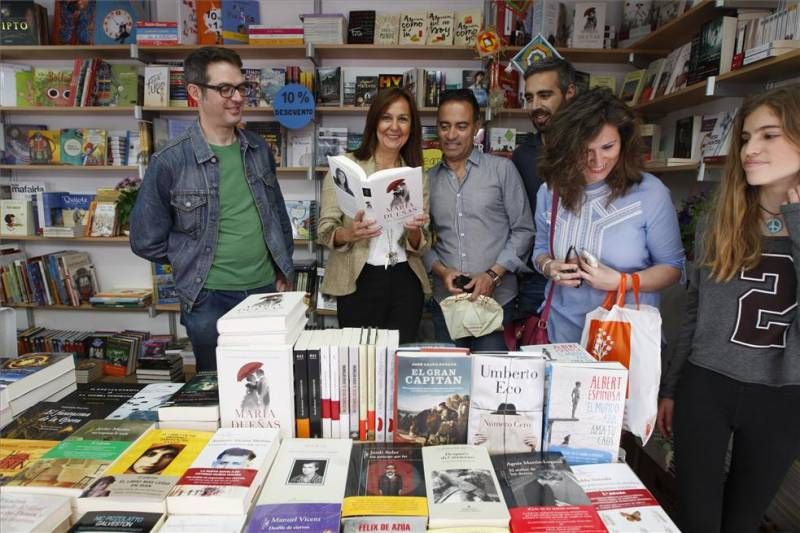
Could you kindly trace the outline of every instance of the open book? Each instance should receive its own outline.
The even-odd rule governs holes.
[[[408,219],[423,212],[422,167],[404,167],[381,170],[367,176],[364,171],[356,162],[343,155],[338,156],[327,156],[340,209],[348,216],[353,217],[359,209],[365,210],[365,218],[374,219],[378,225],[399,224]]]

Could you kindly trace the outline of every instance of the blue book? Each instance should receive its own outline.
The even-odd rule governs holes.
[[[136,21],[148,21],[149,13],[144,0],[117,1],[110,0],[96,3],[94,44],[98,45],[105,44],[110,45],[119,44],[124,45],[136,43]]]
[[[260,24],[259,2],[256,0],[233,0],[222,2],[223,44],[249,44],[248,29],[249,25],[255,25]]]
[[[297,504],[271,504],[257,505],[254,510],[246,529],[246,533],[301,532],[315,533],[327,531],[337,532],[340,528],[341,503],[299,503]]]
[[[40,198],[41,202],[38,206],[41,217],[40,222],[43,228],[55,226],[63,226],[63,203],[62,199],[66,192],[42,192]]]

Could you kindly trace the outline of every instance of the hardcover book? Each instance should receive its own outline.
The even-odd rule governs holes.
[[[604,35],[606,15],[606,3],[596,2],[591,3],[576,3],[574,7],[573,32],[572,35],[572,47],[577,48],[603,48]]]
[[[454,31],[454,23],[453,12],[438,11],[428,12],[428,31],[426,44],[434,46],[449,46],[453,45]]]
[[[318,67],[316,70],[316,99],[317,105],[324,106],[342,106],[342,75],[341,67]]]
[[[644,84],[644,79],[646,72],[644,69],[632,71],[627,73],[624,79],[622,89],[620,93],[620,99],[628,105],[631,106],[635,105],[639,100]]]
[[[276,121],[248,121],[245,128],[252,131],[260,136],[268,145],[272,151],[276,167],[284,167],[283,148],[283,134],[280,122]]]
[[[223,31],[221,0],[197,0],[197,21],[198,25],[197,38],[198,44],[211,45],[219,45],[223,44],[222,29]]]
[[[313,239],[315,235],[316,213],[315,215],[316,203],[314,200],[291,200],[287,199],[285,202],[287,213],[289,217],[292,229],[293,238],[299,240],[306,240]]]
[[[29,158],[30,164],[57,164],[60,159],[60,132],[56,130],[28,130],[28,140]]]
[[[376,14],[375,10],[357,10],[349,12],[347,34],[347,44],[373,44],[375,32]]]
[[[399,35],[399,45],[423,45],[426,43],[428,31],[427,25],[428,21],[426,12],[413,12],[400,14],[399,25],[400,30]]]
[[[281,437],[292,437],[294,433],[294,403],[291,346],[282,347],[277,345],[271,349],[239,349],[235,347],[217,347],[217,358],[225,363],[218,367],[220,403],[220,417],[222,427],[244,428],[248,427],[281,429]]]
[[[231,333],[265,333],[289,329],[305,313],[304,292],[284,292],[280,293],[256,294],[250,295],[218,320],[217,325],[220,334]]]
[[[35,231],[34,220],[31,203],[29,200],[17,200],[5,199],[0,201],[0,235],[9,237],[33,235]]]
[[[339,530],[342,502],[344,495],[352,444],[351,439],[300,439],[288,438],[283,441],[246,528],[247,533],[297,531],[318,532]]]
[[[468,443],[486,447],[491,455],[498,454],[532,452],[542,450],[541,438],[542,430],[545,362],[544,358],[511,352],[508,356],[490,355],[472,355],[472,378],[470,398],[469,427]]]
[[[398,226],[405,220],[422,212],[422,172],[420,167],[413,168],[405,167],[381,170],[368,176],[356,162],[346,156],[328,157],[338,203],[341,210],[347,215],[353,217],[360,208],[379,225],[387,229],[391,226]]]
[[[5,150],[3,151],[1,160],[3,164],[17,164],[26,165],[31,163],[31,155],[29,137],[29,132],[39,130],[45,130],[47,126],[39,125],[13,124],[5,124],[3,127],[3,133],[5,140]]]
[[[151,107],[169,107],[169,67],[165,65],[149,65],[145,67],[144,78],[144,106]]]
[[[471,359],[464,354],[457,351],[438,353],[428,351],[418,352],[399,351],[395,358],[395,418],[396,423],[395,442],[411,442],[425,445],[440,444],[464,444],[467,440],[467,426],[469,418],[469,400],[471,377]]]
[[[284,86],[286,82],[286,68],[264,68],[261,70],[260,87],[260,96],[259,107],[271,107],[277,94]]]
[[[196,514],[201,508],[203,514],[223,514],[246,515],[271,466],[279,447],[280,437],[278,429],[267,430],[258,428],[222,428],[217,431],[189,468],[167,495],[167,509],[170,514]]]
[[[126,1],[98,1],[95,16],[95,23],[94,44],[99,45],[122,44],[136,43],[136,23],[140,20],[144,21],[149,19],[149,5],[143,2],[134,0]]]
[[[485,107],[488,103],[488,82],[485,70],[462,70],[462,87],[469,89],[473,92],[480,107]]]
[[[356,78],[354,106],[369,106],[376,95],[378,90],[378,76],[357,76]]]
[[[487,449],[479,446],[461,445],[431,446],[422,449],[429,511],[429,529],[437,529],[455,527],[508,527],[510,516]]]
[[[60,161],[62,164],[75,165],[83,165],[83,129],[62,129],[60,132]]]
[[[606,464],[580,465],[573,468],[575,478],[587,495],[592,504],[596,506],[599,516],[608,532],[614,533],[631,531],[633,526],[643,531],[657,531],[667,533],[679,533],[679,530],[656,500],[626,463],[610,463]]]
[[[493,456],[492,460],[507,504],[511,515],[511,528],[512,532],[535,531],[548,531],[566,523],[570,524],[570,531],[581,532],[595,532],[604,531],[601,520],[561,454],[544,452],[533,454],[523,453]]]
[[[260,24],[260,13],[259,2],[255,0],[226,0],[221,2],[222,30],[222,34],[223,44],[248,44],[248,26]]]
[[[715,160],[721,160],[728,154],[731,138],[731,132],[738,109],[731,111],[723,111],[715,115],[713,129],[709,134],[705,136],[701,144],[701,157],[705,160],[708,158],[715,158]]]
[[[374,44],[379,45],[386,45],[390,46],[398,44],[399,34],[399,27],[400,15],[392,13],[376,13]]]
[[[344,531],[359,531],[358,526],[367,522],[373,524],[392,519],[398,520],[394,523],[397,531],[421,531],[425,529],[428,513],[421,448],[417,445],[409,444],[377,443],[355,443],[351,452],[350,465],[342,511],[342,519]]]

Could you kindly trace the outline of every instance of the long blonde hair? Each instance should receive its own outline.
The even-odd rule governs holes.
[[[748,185],[741,160],[742,140],[741,136],[745,119],[759,107],[765,106],[777,116],[788,141],[800,149],[800,90],[796,87],[784,87],[745,99],[736,118],[731,135],[731,143],[723,178],[713,209],[709,217],[709,225],[705,231],[704,252],[701,263],[711,269],[711,277],[718,282],[730,281],[740,269],[752,269],[759,263],[761,256],[762,233],[761,229],[759,187]]]

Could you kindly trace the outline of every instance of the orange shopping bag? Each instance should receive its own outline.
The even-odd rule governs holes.
[[[587,314],[581,342],[588,352],[600,362],[618,361],[629,370],[628,386],[623,427],[641,438],[645,444],[653,432],[657,412],[658,390],[661,371],[661,315],[655,307],[639,304],[639,274],[632,274],[635,307],[625,307],[627,274],[622,274],[617,292],[609,292],[601,306]]]

